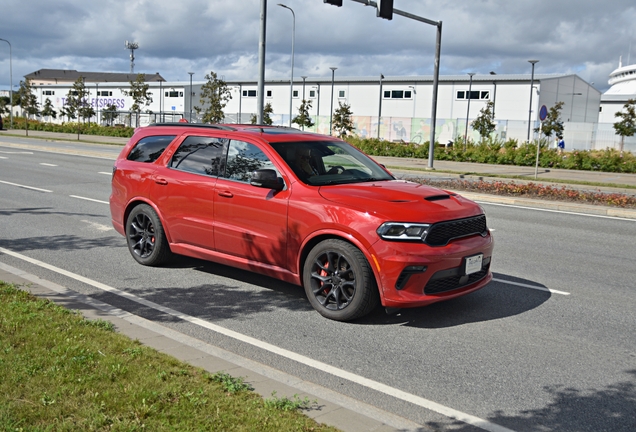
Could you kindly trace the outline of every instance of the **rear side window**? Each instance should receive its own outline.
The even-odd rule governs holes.
[[[175,135],[170,136],[152,136],[141,139],[134,147],[129,154],[127,160],[140,162],[151,163],[157,160],[168,146],[174,139]]]
[[[252,144],[236,140],[232,140],[229,147],[224,177],[241,182],[249,182],[253,171],[260,169],[272,169],[278,172],[276,168],[266,155],[256,146]]]
[[[171,168],[203,175],[218,176],[223,169],[222,165],[225,161],[225,150],[227,146],[228,139],[220,138],[193,136],[188,136],[175,152],[170,163]]]

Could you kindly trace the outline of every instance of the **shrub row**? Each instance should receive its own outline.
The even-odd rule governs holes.
[[[451,161],[524,166],[534,166],[536,162],[537,142],[519,144],[517,140],[509,140],[505,141],[493,139],[478,143],[468,142],[466,147],[460,139],[451,147],[436,147],[434,155],[436,160],[447,160]],[[545,168],[554,168],[627,173],[636,173],[636,158],[631,152],[625,152],[622,156],[619,151],[612,149],[568,152],[561,155],[554,149],[548,148],[546,143],[542,141],[540,151],[539,166]],[[362,139],[355,137],[347,137],[346,140],[368,154],[376,156],[407,157],[428,159],[429,143],[420,144],[406,143],[400,142],[396,143],[375,139]]]
[[[31,130],[52,132],[77,134],[79,129],[79,133],[85,135],[111,136],[116,137],[131,137],[134,132],[134,128],[128,127],[121,127],[101,126],[94,123],[87,123],[67,122],[60,124],[51,123],[34,120],[28,120],[28,129]],[[13,125],[14,129],[25,129],[25,119],[22,117],[13,118]],[[5,128],[8,124],[7,119],[4,119]]]

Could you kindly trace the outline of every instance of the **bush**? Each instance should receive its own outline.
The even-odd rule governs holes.
[[[122,137],[131,137],[134,132],[134,128],[128,127],[115,127],[101,126],[94,123],[86,123],[68,122],[60,124],[44,122],[37,120],[28,119],[28,129],[30,130],[77,134],[79,125],[80,134],[87,135]],[[25,120],[23,116],[19,118],[14,118],[14,129],[25,129]]]

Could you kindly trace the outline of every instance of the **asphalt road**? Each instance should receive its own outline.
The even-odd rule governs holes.
[[[0,261],[225,349],[376,406],[433,429],[463,431],[478,430],[474,426],[454,422],[423,405],[423,399],[481,419],[488,425],[500,425],[516,431],[636,431],[636,298],[634,261],[636,256],[636,220],[597,217],[527,209],[483,203],[496,243],[493,267],[496,280],[482,290],[459,299],[389,315],[380,310],[352,324],[328,321],[312,310],[301,288],[272,279],[195,259],[178,258],[169,266],[157,269],[140,266],[130,257],[123,238],[111,228],[108,203],[112,162],[120,148],[85,145],[91,156],[70,155],[77,146],[33,141],[46,151],[17,149],[0,144]],[[232,337],[99,288],[98,282],[249,337],[261,343]],[[365,380],[372,380],[396,390],[370,389]],[[25,261],[23,257],[35,259],[56,269]],[[98,283],[82,282],[72,275],[79,275]],[[335,370],[351,373],[351,379],[345,379]],[[305,358],[320,362],[321,368],[306,362]],[[3,142],[29,141],[4,137]]]

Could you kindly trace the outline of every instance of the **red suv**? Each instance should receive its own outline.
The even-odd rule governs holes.
[[[325,317],[343,321],[355,319],[368,313],[380,303],[387,308],[417,307],[467,294],[485,286],[492,278],[490,267],[493,243],[483,210],[479,205],[454,193],[398,179],[358,149],[339,139],[289,128],[248,125],[208,125],[175,123],[151,125],[137,130],[116,161],[113,171],[110,205],[113,226],[125,237],[132,257],[143,265],[156,266],[166,262],[172,254],[186,255],[268,275],[303,287],[312,306]]]

